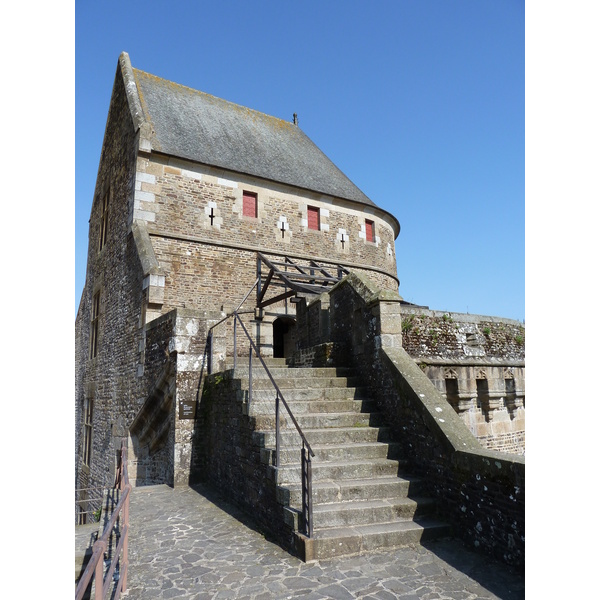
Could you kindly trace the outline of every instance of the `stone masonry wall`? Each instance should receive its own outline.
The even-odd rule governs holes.
[[[241,388],[241,381],[233,378],[233,370],[207,376],[204,384],[193,444],[194,462],[198,467],[194,477],[208,482],[227,497],[228,501],[232,502],[250,514],[262,530],[269,533],[290,552],[294,552],[294,537],[291,525],[285,522],[282,507],[278,502],[273,469],[261,460],[258,431],[274,427],[274,417],[260,416],[249,416],[245,399],[247,392]]]
[[[525,326],[514,320],[466,314],[442,312],[404,306],[401,311],[403,347],[452,406],[484,447],[517,454],[525,454]]]
[[[502,318],[446,312],[403,306],[401,311],[403,346],[407,353],[416,359],[442,359],[450,363],[470,358],[493,358],[500,359],[510,364],[524,361],[525,335],[524,325],[517,321]]]
[[[175,325],[176,313],[172,312],[146,326],[144,357],[144,380],[154,384],[129,430],[130,439],[128,458],[129,477],[133,485],[173,484],[174,459],[173,455],[174,433],[174,405],[173,391],[176,368],[176,354],[172,354],[169,349]]]
[[[214,244],[248,246],[265,251],[300,255],[322,260],[345,261],[357,266],[380,269],[397,282],[394,248],[394,233],[387,215],[378,209],[355,204],[239,174],[229,173],[153,153],[151,157],[139,156],[138,171],[147,175],[148,179],[142,186],[145,202],[140,202],[150,225],[159,233],[175,237],[199,237]],[[256,193],[258,200],[258,216],[254,218],[242,215],[242,195],[244,191]],[[308,229],[307,206],[320,208],[320,231]],[[364,228],[365,218],[375,222],[375,238],[373,242],[366,241]],[[343,245],[340,232],[345,232]]]
[[[261,251],[272,256],[311,259],[335,264],[339,262],[352,269],[365,270],[383,287],[396,290],[398,285],[394,248],[394,233],[389,216],[378,209],[357,205],[246,176],[222,171],[154,153],[139,153],[136,172],[141,187],[136,193],[136,210],[133,217],[145,221],[159,265],[165,275],[165,296],[162,314],[175,307],[234,308],[256,279],[256,252]],[[242,215],[242,196],[244,191],[257,193],[258,213],[256,219]],[[320,231],[308,229],[307,206],[319,207],[321,214]],[[375,241],[367,242],[364,230],[366,218],[375,222]]]
[[[138,486],[165,483],[171,485],[188,485],[199,468],[196,464],[198,458],[193,452],[193,440],[195,433],[195,421],[199,396],[203,380],[207,373],[206,337],[208,328],[224,315],[220,312],[198,311],[190,309],[176,309],[146,324],[144,377],[153,384],[145,401],[130,428],[131,451],[129,457],[130,476]]]
[[[90,220],[87,275],[76,323],[76,344],[77,368],[76,385],[77,445],[76,462],[77,476],[76,487],[112,485],[114,478],[115,457],[122,438],[126,437],[128,424],[135,414],[145,395],[131,369],[136,364],[141,334],[140,308],[142,293],[142,275],[136,249],[128,227],[129,206],[134,190],[136,152],[136,133],[132,125],[121,75],[117,73],[111,101]],[[93,401],[93,416],[91,464],[89,468],[82,463],[83,408],[87,400]],[[100,303],[97,356],[90,359],[90,343],[92,298],[99,292]],[[108,222],[106,243],[101,250],[99,241],[102,218],[103,198],[108,194]]]

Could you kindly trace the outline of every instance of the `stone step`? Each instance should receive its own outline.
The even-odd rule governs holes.
[[[278,378],[274,377],[275,382],[285,395],[285,390],[323,389],[355,387],[360,386],[363,380],[357,377],[338,377],[334,376],[313,377],[299,377],[287,376]],[[253,377],[252,385],[253,389],[273,389],[273,385],[271,381],[268,377]],[[248,390],[249,384],[247,374],[236,373],[234,378],[240,380],[243,388]]]
[[[387,427],[341,427],[339,428],[315,429],[308,429],[304,430],[304,434],[311,445],[326,445],[352,443],[378,442],[386,442],[390,440],[390,429]],[[275,431],[263,431],[254,433],[257,446],[275,448]],[[283,446],[288,446],[299,443],[299,438],[296,431],[290,431],[286,429],[280,433],[281,442]]]
[[[324,504],[315,504],[313,508],[313,525],[315,529],[356,525],[362,525],[412,519],[416,517],[431,514],[435,507],[435,501],[431,498],[415,498],[400,497],[396,498],[357,500],[350,502],[340,502]]]
[[[361,387],[344,387],[326,388],[315,387],[311,388],[280,388],[283,396],[288,403],[294,400],[316,400],[339,399],[370,399],[367,388]],[[256,389],[253,384],[253,401],[258,401],[265,400],[276,397],[276,392],[274,387],[263,387]],[[243,383],[245,390],[248,390],[248,381]]]
[[[431,516],[435,510],[435,501],[431,498],[416,498],[399,497],[393,498],[358,500],[347,502],[339,502],[323,504],[314,504],[313,509],[313,526],[315,530],[394,522],[411,520]],[[298,532],[301,512],[301,506],[286,509],[284,517],[288,525]]]
[[[418,496],[423,494],[425,485],[421,478],[405,476],[391,476],[374,479],[361,479],[330,481],[313,481],[312,489],[314,506],[325,503],[344,502],[392,498],[401,498],[410,496]],[[288,484],[277,489],[279,503],[283,505],[289,505],[297,509],[301,509],[302,499],[302,484]]]
[[[362,413],[374,412],[377,408],[373,400],[361,399],[341,399],[331,398],[327,399],[307,400],[289,399],[286,397],[285,399],[292,413],[295,417],[300,414],[310,414],[341,413],[345,412]],[[248,414],[253,415],[266,415],[273,414],[275,409],[275,397],[268,400],[263,400],[259,394],[255,394],[248,410]],[[280,404],[280,410],[285,411],[285,407]]]
[[[406,520],[373,524],[335,527],[314,530],[314,537],[309,541],[312,546],[311,555],[314,559],[321,559],[358,554],[381,549],[416,544],[420,542],[451,535],[451,530],[448,525],[433,518],[424,517],[413,520]]]
[[[313,539],[297,534],[309,558],[322,559],[405,545],[450,534],[449,527],[429,516],[435,511],[435,501],[422,495],[426,491],[424,482],[419,478],[398,476],[409,464],[401,458],[401,445],[390,441],[390,432],[363,382],[348,369],[319,368],[311,369],[294,369],[273,364],[269,369],[294,416],[315,453],[312,462]],[[302,491],[300,457],[300,438],[284,406],[280,406],[281,443],[279,468],[275,467],[275,390],[265,370],[259,365],[253,365],[252,399],[245,409],[255,420],[254,442],[260,447],[261,460],[277,485],[277,500],[282,505],[285,522],[298,532],[301,519]],[[241,380],[242,388],[248,390],[248,368],[239,363],[234,375]]]
[[[315,413],[299,414],[294,416],[298,424],[303,431],[310,429],[349,428],[358,428],[379,427],[385,424],[380,413],[359,413],[345,412],[343,413],[327,413],[321,414]],[[260,431],[275,430],[275,413],[273,409],[272,413],[259,414],[254,416],[255,422],[255,428]],[[280,423],[282,431],[295,432],[296,430],[284,407],[281,408]]]
[[[344,377],[348,378],[355,377],[355,371],[350,368],[324,367],[306,368],[294,368],[282,366],[272,366],[267,363],[268,370],[273,378],[278,382],[278,378],[289,379],[331,378],[332,377]],[[234,377],[248,379],[248,362],[246,357],[243,362],[239,363],[234,371]],[[253,378],[268,378],[268,375],[261,363],[257,360],[253,359]],[[233,370],[233,364],[226,369],[227,370]]]
[[[395,443],[364,442],[366,443],[358,443],[331,445],[310,445],[316,456],[312,458],[313,470],[316,464],[322,464],[326,462],[337,462],[347,460],[367,460],[381,458],[398,459],[401,453],[401,446]],[[287,465],[300,464],[301,458],[301,446],[297,441],[292,447],[286,446],[282,443],[280,450],[280,465]],[[274,448],[261,448],[261,461],[265,464],[276,464],[276,453]]]
[[[299,425],[303,431],[316,428],[345,428],[378,427],[384,425],[383,416],[379,413],[354,413],[345,412],[341,413],[305,414],[294,415]],[[283,418],[289,428],[293,427],[293,423],[287,419],[282,412]]]
[[[405,461],[383,458],[364,460],[346,460],[326,462],[321,463],[317,462],[312,462],[312,478],[313,482],[328,480],[360,479],[369,478],[397,476]],[[301,483],[301,470],[300,465],[283,465],[278,468],[270,467],[275,470],[276,485],[285,485],[291,483]]]
[[[287,365],[287,358],[280,358],[266,357],[262,356],[264,361],[270,369],[272,368],[292,368]],[[239,355],[237,359],[237,366],[240,367],[248,364],[248,357],[246,354],[245,356]],[[234,362],[232,357],[229,357],[225,360],[223,370],[231,370],[234,366]],[[254,354],[253,358],[253,362],[258,360]]]

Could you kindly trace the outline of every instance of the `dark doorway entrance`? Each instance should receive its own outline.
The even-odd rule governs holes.
[[[276,358],[287,358],[291,356],[295,347],[295,319],[288,317],[279,317],[273,323],[273,356]]]

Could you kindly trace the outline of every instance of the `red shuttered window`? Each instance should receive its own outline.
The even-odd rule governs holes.
[[[320,219],[319,208],[308,206],[307,215],[308,219],[308,229],[317,230],[317,232],[320,228]]]
[[[365,226],[366,240],[370,242],[374,242],[374,223],[373,221],[365,220]]]
[[[243,194],[243,216],[255,218],[257,217],[257,194],[255,193],[244,191]]]

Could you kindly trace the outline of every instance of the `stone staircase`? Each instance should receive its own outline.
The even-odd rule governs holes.
[[[402,459],[399,445],[390,441],[390,434],[367,391],[348,370],[333,368],[287,368],[284,359],[269,359],[267,364],[316,456],[312,459],[314,536],[309,540],[297,532],[297,537],[304,549],[306,560],[356,554],[386,547],[406,545],[450,534],[449,526],[435,519],[435,502],[424,496],[422,481],[407,474],[408,463]],[[255,434],[260,447],[262,462],[270,466],[277,485],[278,500],[284,508],[287,522],[298,532],[301,518],[301,495],[300,438],[281,405],[281,444],[280,467],[275,466],[274,391],[262,368],[253,371],[253,400],[248,410],[250,415],[256,418],[259,430]]]

